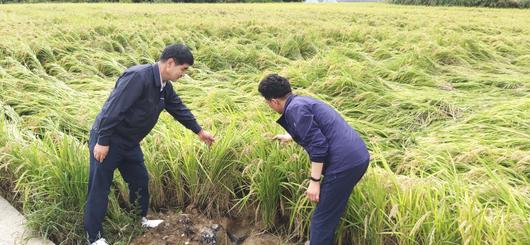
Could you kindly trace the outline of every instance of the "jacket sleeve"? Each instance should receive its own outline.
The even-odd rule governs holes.
[[[98,129],[98,137],[97,144],[106,146],[110,144],[110,138],[112,135],[116,126],[124,119],[125,114],[128,110],[141,95],[143,91],[144,85],[141,79],[138,79],[137,73],[129,72],[125,72],[117,81],[115,87],[102,109],[101,114],[101,120]]]
[[[197,122],[194,116],[191,112],[185,105],[180,98],[173,89],[172,85],[168,84],[170,86],[167,90],[165,105],[165,109],[178,121],[184,126],[192,131],[197,134],[201,131],[201,126]]]
[[[311,161],[316,162],[323,163],[327,157],[328,153],[328,143],[326,138],[320,129],[318,124],[315,120],[314,115],[310,107],[305,105],[300,105],[290,109],[288,121],[292,123],[293,128],[299,139],[299,143],[306,151],[309,155]]]

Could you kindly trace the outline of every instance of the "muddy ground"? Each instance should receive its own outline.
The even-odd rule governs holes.
[[[147,230],[140,236],[134,239],[131,244],[136,245],[237,245],[276,245],[280,244],[293,245],[304,244],[302,243],[288,242],[286,238],[263,232],[261,228],[254,226],[251,222],[253,219],[249,217],[237,218],[224,218],[210,219],[199,213],[194,207],[188,207],[183,213],[172,212],[160,213],[151,215],[149,219],[163,219],[164,221],[159,227]]]

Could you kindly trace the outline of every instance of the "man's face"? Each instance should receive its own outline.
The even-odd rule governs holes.
[[[271,108],[278,113],[282,114],[283,110],[282,106],[279,100],[275,99],[271,99],[269,100],[265,99],[265,101],[268,105]]]
[[[169,80],[174,81],[178,80],[179,79],[186,74],[187,70],[188,70],[189,66],[188,64],[184,64],[180,65],[176,63],[174,59],[169,59],[167,64],[167,68],[166,70],[169,77]]]

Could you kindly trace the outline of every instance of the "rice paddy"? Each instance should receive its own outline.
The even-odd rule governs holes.
[[[167,113],[163,113],[156,127],[142,143],[150,178],[151,206],[153,210],[178,210],[192,204],[208,215],[237,216],[241,210],[255,210],[254,222],[264,225],[268,231],[289,237],[294,241],[306,239],[313,205],[303,195],[310,162],[302,148],[293,144],[285,146],[271,140],[274,134],[284,133],[274,121],[279,117],[269,109],[257,92],[257,84],[264,75],[273,72],[288,76],[298,93],[322,99],[337,109],[367,142],[373,160],[367,174],[355,189],[336,234],[337,244],[530,244],[530,10],[401,6],[379,3],[310,5],[300,4],[43,4],[0,5],[0,192],[25,214],[32,229],[60,244],[83,244],[82,216],[88,180],[88,130],[121,72],[131,65],[154,62],[167,44],[184,43],[193,49],[196,63],[187,76],[175,83],[175,89],[204,127],[215,133],[219,141],[209,149]],[[142,232],[127,209],[127,186],[117,172],[104,227],[110,242],[125,244]]]

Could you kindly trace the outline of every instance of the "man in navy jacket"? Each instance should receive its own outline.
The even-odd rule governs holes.
[[[118,169],[124,179],[128,183],[130,203],[138,203],[140,207],[141,222],[144,227],[156,227],[162,220],[146,220],[146,215],[149,207],[148,176],[140,146],[140,142],[154,127],[162,110],[166,110],[178,121],[187,128],[197,134],[201,141],[209,145],[213,143],[215,139],[211,134],[203,130],[196,121],[194,116],[174,91],[171,81],[176,81],[185,74],[189,66],[193,65],[194,59],[190,50],[184,45],[176,44],[165,47],[158,63],[134,66],[128,69],[119,77],[113,90],[96,118],[91,130],[89,143],[90,159],[90,173],[89,177],[87,201],[84,214],[84,224],[87,235],[88,242],[97,245],[104,245],[108,243],[101,236],[102,224],[107,209],[109,192],[115,170]]]
[[[335,231],[353,188],[366,172],[370,157],[364,142],[356,131],[342,118],[338,112],[328,105],[318,100],[309,97],[299,96],[292,93],[290,84],[287,79],[276,74],[270,74],[260,82],[258,90],[272,109],[281,114],[277,122],[287,131],[288,135],[278,135],[274,137],[284,142],[293,140],[304,148],[309,155],[311,162],[310,183],[305,194],[309,200],[318,203],[312,217],[310,227],[310,245],[327,245],[332,243]],[[325,177],[321,180],[322,174]]]

